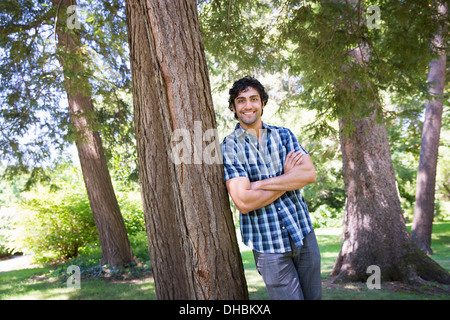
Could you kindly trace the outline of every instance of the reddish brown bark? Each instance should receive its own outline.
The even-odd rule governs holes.
[[[193,142],[195,122],[201,122],[202,131],[216,126],[205,57],[198,24],[197,5],[195,1],[148,1],[128,0],[127,7],[135,115],[135,122],[140,180],[156,294],[158,299],[248,299],[247,288],[224,180],[222,166],[218,164],[208,164],[203,161],[197,164],[175,164],[172,160],[171,136],[175,129],[187,129]],[[206,142],[199,141],[204,150]],[[195,155],[191,153],[190,158],[194,159]]]

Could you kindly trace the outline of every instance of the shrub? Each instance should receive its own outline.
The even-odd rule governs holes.
[[[145,232],[145,225],[142,204],[139,192],[128,192],[126,193],[117,193],[117,198],[127,231],[129,237],[133,236],[141,232]]]
[[[0,258],[8,256],[13,253],[13,249],[10,247],[9,240],[10,233],[12,232],[13,226],[13,219],[15,211],[12,208],[0,207]]]
[[[323,227],[334,227],[341,226],[342,222],[343,213],[343,209],[339,210],[328,206],[324,204],[319,206],[316,210],[310,213],[313,225],[313,227],[317,229]]]
[[[149,254],[146,230],[141,198],[139,192],[127,192],[125,193],[117,193],[117,197],[126,228],[131,247],[134,255],[141,261],[149,261]]]
[[[17,222],[17,228],[15,234],[15,245],[16,249],[29,254],[33,254],[34,258],[39,261],[43,261],[51,259],[66,259],[77,256],[80,248],[90,243],[95,243],[97,240],[97,231],[86,193],[79,192],[72,190],[59,190],[58,192],[37,194],[38,192],[32,194],[30,198],[22,201],[21,206],[24,210]]]
[[[150,260],[149,253],[149,251],[147,239],[147,235],[145,231],[141,231],[137,233],[137,234],[129,236],[130,244],[132,248],[133,253],[139,261],[145,262],[146,261]]]

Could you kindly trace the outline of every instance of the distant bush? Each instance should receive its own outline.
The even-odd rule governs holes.
[[[13,253],[13,249],[11,247],[9,243],[9,238],[13,228],[14,209],[4,207],[0,207],[0,258],[7,256]]]
[[[145,231],[141,231],[137,233],[137,234],[129,236],[130,244],[132,248],[133,253],[139,261],[146,261],[150,260],[149,253],[147,238],[147,235]]]
[[[317,229],[320,228],[333,227],[337,227],[342,225],[343,210],[336,209],[325,205],[321,205],[314,211],[310,212],[311,220],[312,218],[313,227]]]
[[[139,192],[130,192],[122,193],[118,192],[117,196],[121,212],[123,217],[131,247],[134,255],[141,261],[145,261],[149,260],[149,254],[146,230],[141,198]]]
[[[33,255],[34,259],[40,262],[44,262],[52,260],[66,260],[77,256],[82,248],[90,245],[99,246],[98,239],[98,234],[86,192],[79,186],[67,186],[52,192],[45,188],[39,187],[34,191],[24,195],[20,204],[21,212],[17,216],[14,226],[13,245],[15,251]],[[148,260],[148,249],[145,230],[145,225],[139,192],[125,192],[117,195],[120,208],[134,254],[144,260]],[[0,229],[0,252],[2,244],[1,229]]]
[[[22,201],[21,206],[24,210],[17,221],[14,240],[16,249],[27,254],[33,254],[34,258],[39,261],[58,259],[66,259],[77,256],[80,248],[88,244],[97,242],[97,232],[87,196],[85,193],[74,191],[76,190],[60,190],[57,192],[47,193],[45,192],[38,194],[38,192],[33,193],[31,197]]]
[[[129,192],[123,193],[117,192],[117,198],[127,231],[129,237],[130,237],[142,232],[145,232],[145,225],[142,204],[139,192]]]

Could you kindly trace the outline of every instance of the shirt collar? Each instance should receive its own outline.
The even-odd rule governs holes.
[[[235,127],[235,128],[234,132],[237,137],[239,137],[244,134],[248,134],[246,130],[243,128],[242,127],[239,122],[238,122]],[[267,130],[270,131],[274,128],[273,127],[262,122],[262,128]]]

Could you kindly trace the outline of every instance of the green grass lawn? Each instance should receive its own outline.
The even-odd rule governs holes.
[[[101,279],[97,280],[82,280],[80,289],[68,288],[66,282],[61,280],[60,277],[51,277],[51,267],[38,268],[18,270],[0,273],[0,299],[17,300],[23,299],[30,300],[50,300],[54,299],[61,300],[116,300],[131,299],[136,300],[140,299],[147,300],[151,300],[155,299],[154,283],[152,277],[123,281],[113,281]]]
[[[148,275],[137,279],[121,280],[110,280],[99,278],[82,279],[80,290],[67,288],[65,277],[61,277],[61,272],[55,272],[55,266],[45,266],[37,268],[0,272],[0,299],[28,299],[45,300],[49,299],[70,300],[92,300],[155,299],[155,294],[153,278]],[[365,283],[333,284],[333,278],[329,276],[341,245],[339,241],[340,229],[317,229],[316,233],[321,251],[322,263],[323,299],[328,300],[340,299],[350,300],[385,299],[392,300],[441,299],[450,300],[449,286],[432,283],[428,283],[417,286],[412,286],[396,282],[382,283],[379,290],[369,290]],[[450,270],[450,222],[439,222],[434,224],[432,247],[435,253],[431,257],[448,270]],[[256,300],[263,300],[268,298],[263,281],[256,269],[252,252],[248,250],[242,250],[242,256],[250,298]]]

